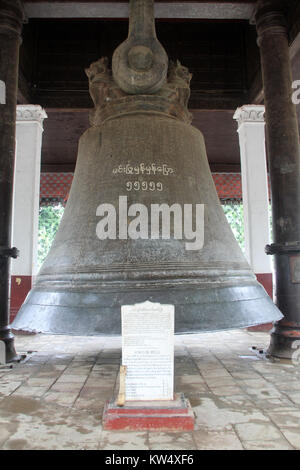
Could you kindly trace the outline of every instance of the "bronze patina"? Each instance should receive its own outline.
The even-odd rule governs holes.
[[[61,334],[94,335],[112,335],[121,333],[121,305],[147,301],[175,304],[175,333],[190,333],[251,326],[280,319],[281,315],[251,270],[236,241],[221,207],[208,164],[203,136],[191,123],[191,115],[187,109],[191,76],[187,68],[178,63],[168,62],[164,50],[155,37],[153,6],[152,0],[132,0],[129,37],[114,53],[111,72],[107,57],[92,64],[86,72],[89,78],[90,91],[95,107],[91,114],[91,126],[80,139],[75,175],[66,209],[52,248],[41,269],[34,286],[13,325],[17,329]],[[129,222],[130,213],[119,211],[117,219],[119,237],[100,240],[96,235],[99,218],[99,205],[106,204],[120,208],[120,203],[130,206],[136,203],[150,210],[150,206],[164,204],[171,208],[175,203],[183,208],[204,204],[204,243],[201,249],[188,250],[185,238],[174,237],[164,238],[161,231],[156,238],[129,238],[123,229]],[[194,210],[192,215],[193,227],[197,221]]]

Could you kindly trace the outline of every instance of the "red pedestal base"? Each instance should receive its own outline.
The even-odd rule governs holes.
[[[176,394],[174,400],[170,401],[154,401],[126,402],[124,407],[117,406],[115,400],[108,402],[105,407],[103,415],[103,428],[107,430],[117,430],[140,431],[144,430],[169,431],[190,431],[194,430],[194,414],[190,404],[183,394]]]

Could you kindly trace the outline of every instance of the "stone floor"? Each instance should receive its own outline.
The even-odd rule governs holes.
[[[19,335],[15,338],[18,352],[32,351],[23,362],[10,369],[0,366],[0,449],[101,449],[105,450],[158,449],[194,450],[201,449],[300,449],[300,365],[285,361],[271,361],[258,351],[268,345],[269,336],[264,332],[235,331],[176,337],[175,380],[175,391],[184,393],[190,400],[196,417],[196,428],[194,432],[179,433],[137,432],[110,432],[102,430],[101,421],[104,402],[112,396],[117,380],[121,353],[120,338],[53,336],[38,335],[34,336]],[[259,349],[253,350],[252,345]]]

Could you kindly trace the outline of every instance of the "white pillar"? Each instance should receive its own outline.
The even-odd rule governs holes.
[[[14,188],[13,219],[13,246],[16,246],[20,251],[20,255],[17,259],[12,261],[12,275],[17,277],[17,283],[22,282],[22,276],[33,278],[37,271],[38,226],[39,209],[40,172],[41,158],[41,151],[43,127],[43,121],[47,116],[45,111],[38,105],[17,105],[16,138],[16,154]],[[14,285],[12,281],[12,296]]]
[[[238,129],[241,159],[242,189],[243,198],[244,216],[245,242],[246,256],[252,268],[256,274],[266,274],[271,273],[270,257],[265,254],[264,248],[269,242],[270,235],[269,228],[269,206],[268,185],[265,142],[265,135],[264,106],[258,105],[246,105],[237,109],[234,115],[234,119],[238,121]]]

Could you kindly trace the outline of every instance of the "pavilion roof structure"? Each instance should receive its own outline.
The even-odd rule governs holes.
[[[89,111],[93,106],[88,89],[88,81],[84,71],[92,62],[103,56],[111,57],[114,50],[127,36],[128,20],[128,2],[115,0],[106,1],[80,0],[23,0],[27,19],[23,32],[23,44],[21,48],[18,104],[34,103],[39,104],[47,110],[48,118],[44,124],[45,128],[42,155],[42,171],[74,171],[79,137],[89,125]],[[193,74],[189,106],[194,118],[193,124],[202,131],[206,140],[208,156],[212,171],[225,172],[240,172],[238,139],[233,115],[236,108],[245,104],[263,104],[263,92],[259,54],[254,16],[256,0],[211,1],[157,0],[155,6],[157,33],[171,60],[180,60]],[[292,64],[294,80],[300,79],[300,3],[296,0],[287,0],[285,4],[289,26]],[[300,106],[297,110],[300,121]]]

